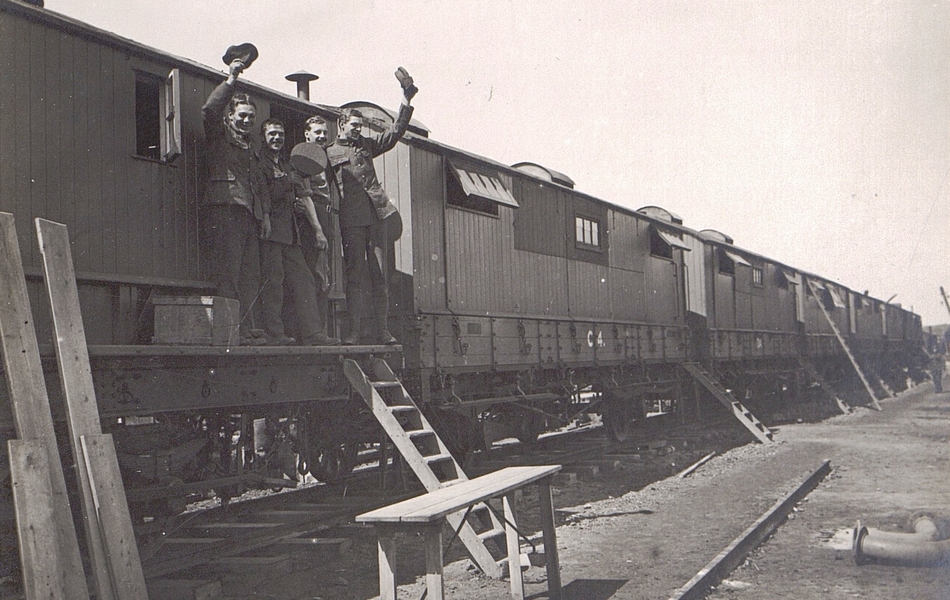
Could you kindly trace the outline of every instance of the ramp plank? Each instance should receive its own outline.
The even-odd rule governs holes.
[[[103,600],[135,600],[147,597],[147,591],[111,437],[102,435],[80,308],[74,269],[66,226],[39,218],[35,221],[44,267],[45,281],[52,311],[57,362],[66,405],[67,418],[81,496],[87,540],[99,598]]]
[[[0,302],[0,343],[5,379],[12,409],[17,437],[23,440],[38,440],[43,444],[47,460],[50,500],[52,504],[54,519],[51,531],[55,537],[63,571],[65,586],[69,598],[89,598],[75,528],[72,519],[62,466],[59,456],[28,295],[13,214],[0,213],[0,289],[6,290],[5,302]]]
[[[43,440],[15,440],[8,440],[13,497],[15,507],[24,590],[27,598],[67,599],[71,597],[65,582],[65,557],[59,550],[55,533],[57,527],[55,509],[49,477],[49,461]]]

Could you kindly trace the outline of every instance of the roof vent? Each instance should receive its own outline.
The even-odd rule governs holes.
[[[640,208],[636,212],[653,218],[680,225],[683,225],[683,219],[677,215],[661,207],[652,205]]]
[[[716,230],[710,229],[704,229],[699,232],[701,236],[707,239],[724,243],[732,245],[734,242],[733,238],[722,233]]]
[[[393,111],[384,108],[368,101],[353,101],[342,105],[340,109],[358,109],[362,114],[369,127],[381,132],[386,127],[393,122],[398,115]],[[424,137],[428,137],[430,130],[423,124],[415,119],[411,119],[408,127],[408,131],[414,134]]]
[[[546,181],[558,184],[571,189],[575,188],[575,182],[567,175],[531,162],[520,162],[512,165],[512,167],[521,171],[539,178]]]
[[[306,101],[310,101],[310,82],[319,79],[319,76],[305,71],[299,71],[285,76],[285,79],[296,83],[298,99],[299,98]]]

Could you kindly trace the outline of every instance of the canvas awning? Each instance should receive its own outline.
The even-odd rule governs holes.
[[[515,208],[520,206],[510,191],[504,184],[499,176],[485,173],[483,169],[477,170],[458,160],[449,160],[450,165],[464,192],[468,196],[473,196]]]

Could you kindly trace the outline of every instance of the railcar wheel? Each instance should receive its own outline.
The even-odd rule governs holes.
[[[611,395],[606,402],[606,407],[603,413],[603,421],[605,430],[609,439],[615,442],[623,442],[630,438],[633,428],[633,411],[630,406],[630,402],[622,400],[618,397]]]
[[[307,462],[311,474],[317,479],[326,483],[338,483],[352,472],[355,466],[360,444],[349,442],[321,445],[313,450]]]
[[[546,424],[544,415],[534,411],[526,410],[520,414],[515,426],[516,436],[519,441],[523,443],[531,443],[537,440],[538,436],[545,431]]]

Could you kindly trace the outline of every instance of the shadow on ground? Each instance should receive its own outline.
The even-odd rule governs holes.
[[[577,579],[572,581],[567,585],[562,588],[562,596],[564,600],[607,600],[613,596],[616,592],[629,581],[625,579],[607,579],[603,580],[581,579]],[[546,592],[530,597],[533,599],[548,597]]]

